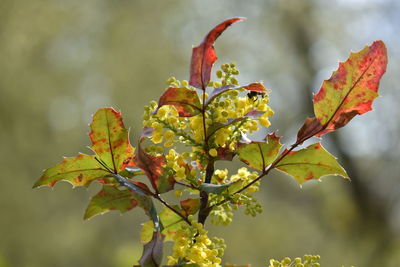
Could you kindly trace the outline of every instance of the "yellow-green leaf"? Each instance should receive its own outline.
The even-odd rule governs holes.
[[[54,186],[56,182],[62,180],[66,181],[70,183],[74,186],[88,186],[93,180],[109,176],[109,173],[95,160],[93,156],[83,154],[79,154],[78,156],[74,157],[65,158],[62,162],[46,170],[36,183],[34,184],[34,188],[42,186]]]
[[[344,169],[340,166],[335,157],[329,153],[324,149],[320,143],[316,143],[311,145],[304,149],[289,152],[275,167],[275,168],[288,174],[294,177],[300,185],[301,184],[312,179],[319,179],[323,176],[330,175],[339,175],[345,178],[348,178],[348,176]]]
[[[124,213],[134,208],[138,205],[144,208],[145,212],[148,213],[151,206],[151,201],[149,197],[144,195],[140,195],[129,190],[125,189],[121,190],[114,186],[110,186],[104,185],[102,189],[94,196],[92,198],[85,212],[84,219],[88,219],[96,215],[103,214],[113,210],[117,210]]]
[[[154,225],[153,221],[148,221],[144,223],[143,222],[142,227],[140,233],[140,241],[143,243],[147,243],[151,241],[153,234],[156,230],[154,227]]]
[[[132,163],[134,153],[134,149],[131,145],[129,140],[128,131],[125,127],[122,120],[121,113],[117,112],[111,108],[101,108],[93,115],[93,121],[90,126],[91,128],[90,138],[92,142],[92,146],[91,148],[106,165],[115,172],[117,173],[123,170]]]
[[[280,137],[277,137],[274,133],[267,135],[266,141],[260,142],[255,141],[248,143],[239,143],[238,147],[237,152],[241,161],[242,161],[251,167],[259,170],[263,170],[270,164],[275,160],[282,146],[280,142]]]

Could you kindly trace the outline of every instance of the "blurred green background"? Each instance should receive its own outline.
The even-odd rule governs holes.
[[[388,70],[381,83],[381,97],[374,104],[375,111],[354,119],[347,127],[325,137],[324,143],[345,167],[352,179],[351,183],[341,178],[327,177],[320,182],[309,182],[300,189],[293,179],[277,173],[264,180],[257,196],[263,203],[264,213],[255,218],[247,217],[238,213],[230,227],[211,227],[211,235],[225,237],[228,247],[224,261],[231,263],[265,266],[268,258],[294,257],[306,254],[321,254],[323,267],[355,265],[359,267],[400,266],[400,144],[399,140],[400,126],[399,92],[400,2],[395,0],[262,0],[256,1],[222,0],[166,0],[162,1],[144,0],[39,0],[0,0],[0,208],[0,267],[91,266],[130,266],[140,257],[141,249],[138,239],[139,224],[147,220],[139,208],[121,217],[116,211],[84,222],[82,216],[90,196],[100,187],[94,183],[89,189],[79,188],[72,190],[70,184],[62,183],[53,188],[30,189],[42,170],[59,162],[62,156],[74,156],[78,151],[88,153],[88,123],[98,107],[111,106],[123,112],[125,124],[131,127],[131,136],[133,143],[140,131],[143,105],[159,97],[165,87],[165,80],[171,75],[187,80],[192,45],[197,45],[211,28],[224,19],[235,16],[244,16],[249,19],[227,30],[216,44],[218,64],[236,61],[241,71],[240,79],[243,83],[262,80],[271,91],[271,105],[276,111],[270,131],[277,129],[290,142],[306,116],[312,115],[311,96],[337,67],[338,62],[346,59],[350,51],[356,51],[378,39],[386,41],[389,57]]]

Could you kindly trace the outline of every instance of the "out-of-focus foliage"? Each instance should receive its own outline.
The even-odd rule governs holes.
[[[41,174],[37,170],[57,163],[62,155],[75,156],[76,148],[86,146],[85,130],[91,114],[104,105],[123,110],[126,125],[132,125],[131,136],[138,137],[143,104],[158,97],[165,87],[163,80],[172,74],[180,79],[187,77],[191,45],[201,32],[225,18],[239,15],[248,17],[247,22],[236,25],[235,33],[227,31],[217,45],[220,62],[236,60],[245,72],[240,75],[242,82],[263,78],[273,91],[270,95],[276,114],[273,125],[280,129],[289,129],[281,135],[293,136],[305,115],[312,115],[310,108],[311,95],[338,65],[332,62],[344,61],[350,49],[357,51],[365,44],[378,39],[385,41],[390,59],[388,70],[381,84],[383,98],[376,100],[373,108],[380,110],[355,119],[347,128],[330,138],[332,152],[340,158],[353,181],[349,183],[340,179],[325,179],[315,187],[312,183],[299,188],[291,179],[278,174],[263,182],[259,200],[263,202],[264,213],[255,220],[243,222],[246,218],[238,215],[225,235],[216,228],[210,232],[224,237],[229,246],[224,257],[227,261],[241,263],[244,253],[246,261],[258,266],[265,264],[265,259],[314,253],[321,255],[321,264],[329,266],[397,266],[399,261],[400,237],[399,151],[400,111],[397,107],[399,100],[399,56],[400,38],[398,34],[400,4],[396,0],[278,1],[183,1],[123,1],[1,0],[0,5],[0,160],[1,174],[0,264],[8,266],[127,266],[141,255],[141,246],[137,244],[141,211],[134,211],[122,218],[116,213],[83,223],[82,216],[88,197],[100,189],[95,186],[89,191],[78,187],[72,195],[68,184],[59,184],[53,190],[31,190],[31,185]]]

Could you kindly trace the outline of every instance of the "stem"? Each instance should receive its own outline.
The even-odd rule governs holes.
[[[152,194],[152,196],[161,202],[161,203],[172,211],[179,216],[187,223],[190,225],[191,225],[191,223],[188,219],[188,218],[183,215],[177,210],[171,206],[164,200],[163,200],[159,194]]]
[[[198,222],[202,223],[204,225],[205,222],[211,210],[211,209],[208,205],[208,203],[209,197],[207,192],[201,190],[200,194],[201,198],[200,203],[200,207],[198,217]],[[205,183],[210,183],[213,175],[214,173],[214,162],[215,162],[213,158],[209,158],[209,161],[206,168],[206,172]]]
[[[203,97],[202,106],[202,112],[201,110],[203,122],[204,140],[204,150],[205,152],[208,156],[208,161],[206,169],[206,172],[205,183],[210,183],[214,172],[214,162],[215,162],[214,158],[209,155],[208,150],[209,150],[208,143],[206,124],[206,111],[205,98],[206,98],[205,94],[206,94],[205,86],[203,83],[202,88],[203,92],[202,99]],[[209,197],[207,192],[201,191],[200,192],[200,198],[201,196],[198,218],[198,222],[204,225],[205,222],[211,210],[208,204],[209,204]]]
[[[198,190],[200,189],[190,184],[184,183],[186,182],[176,181],[175,183],[189,188]]]
[[[143,196],[146,195],[150,195],[159,201],[165,206],[178,215],[186,222],[190,225],[192,225],[191,224],[187,217],[186,217],[177,210],[171,206],[164,200],[161,197],[158,193],[154,193],[150,191],[144,189],[136,185],[130,181],[126,178],[113,171],[103,162],[96,157],[95,156],[95,160],[99,162],[99,164],[103,167],[118,181],[120,185],[125,187],[138,194]]]

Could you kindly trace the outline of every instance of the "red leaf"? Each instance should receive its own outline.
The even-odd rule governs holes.
[[[314,117],[315,118],[307,118],[305,122],[301,128],[298,132],[297,137],[297,143],[300,144],[304,142],[307,139],[313,136],[318,133],[324,129],[324,126],[320,123],[318,119]]]
[[[252,83],[248,85],[242,87],[245,89],[249,91],[264,93],[267,93],[267,90],[264,85],[260,82],[255,82],[257,83]]]
[[[180,117],[190,117],[198,114],[201,110],[201,106],[199,98],[196,91],[185,88],[175,88],[171,87],[160,97],[159,101],[158,108],[162,107],[164,105],[174,105],[178,112]]]
[[[371,110],[372,102],[379,95],[377,94],[380,79],[386,70],[387,61],[386,48],[382,41],[375,41],[371,46],[367,46],[362,50],[356,53],[351,53],[347,61],[340,63],[338,70],[333,73],[330,79],[324,81],[321,88],[318,93],[314,95],[314,112],[321,125],[323,125],[323,130],[315,134],[319,137],[329,132],[333,131],[346,125],[354,116],[363,114]],[[303,129],[303,133],[311,130]],[[310,122],[308,126],[313,126]]]
[[[190,71],[190,79],[189,84],[195,87],[200,88],[204,90],[208,84],[210,80],[211,69],[217,58],[213,45],[216,40],[222,33],[228,27],[232,24],[239,21],[244,20],[244,18],[232,18],[227,20],[226,20],[218,25],[210,31],[199,46],[193,48],[192,55]]]
[[[175,182],[172,176],[168,175],[165,170],[166,160],[164,155],[158,156],[154,156],[150,154],[146,153],[139,143],[137,151],[137,166],[143,170],[150,181],[154,190],[158,193],[162,193],[167,192],[173,189]]]
[[[227,85],[215,88],[211,93],[206,102],[206,106],[217,97],[224,93],[225,93],[231,90],[235,90],[243,88],[243,89],[254,92],[262,93],[266,93],[268,92],[264,85],[260,82],[255,82],[257,83],[253,83],[246,85],[242,86],[234,85]]]

